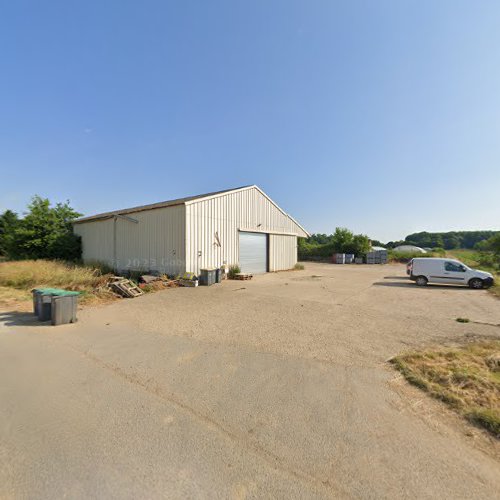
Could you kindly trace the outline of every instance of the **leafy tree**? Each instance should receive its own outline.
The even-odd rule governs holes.
[[[361,234],[357,234],[359,235],[354,235],[353,240],[351,246],[346,248],[345,253],[349,253],[357,255],[363,255],[370,251],[372,244],[368,236]]]
[[[80,238],[73,234],[71,222],[81,215],[69,206],[69,202],[59,203],[52,208],[48,199],[34,196],[28,208],[28,212],[8,234],[6,240],[6,247],[7,255],[11,258],[20,259],[31,258],[36,259],[41,258],[73,260],[79,259],[81,255],[81,245]]]
[[[354,235],[351,231],[346,228],[336,228],[335,232],[331,235],[314,235],[306,239],[299,238],[298,243],[298,254],[300,259],[319,260],[330,259],[334,253],[352,253],[356,255],[362,255],[370,250],[370,241],[367,235]],[[322,244],[317,242],[319,241],[326,241]]]
[[[495,255],[500,257],[500,232],[486,240],[482,241],[476,244],[475,248],[479,250],[492,252]]]
[[[441,234],[431,234],[429,238],[430,245],[428,245],[429,247],[434,248],[443,248],[444,246],[443,238]]]
[[[461,244],[461,239],[454,233],[449,233],[443,237],[443,244],[445,249],[453,249],[460,248]]]
[[[14,212],[10,210],[6,210],[3,214],[0,215],[0,255],[6,255],[7,252],[6,247],[9,236],[8,236],[14,229],[18,225],[19,221],[18,215]]]
[[[338,253],[344,253],[347,249],[353,247],[354,235],[349,229],[345,228],[337,227],[334,232],[332,236],[331,241],[334,251]],[[352,253],[351,251],[346,253]]]
[[[324,244],[326,244],[330,242],[331,238],[332,237],[325,234],[313,234],[308,240],[309,243]]]

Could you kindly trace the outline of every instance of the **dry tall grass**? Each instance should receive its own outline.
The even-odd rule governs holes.
[[[99,268],[71,264],[60,261],[36,260],[27,260],[25,261],[12,261],[0,262],[0,302],[10,305],[23,300],[29,300],[31,289],[38,287],[51,287],[82,292],[82,300],[87,301],[95,301],[98,296],[106,296],[111,294],[103,286],[106,282],[109,275],[103,274]]]
[[[0,286],[12,287],[19,289],[31,289],[40,286],[60,287],[78,291],[91,289],[97,287],[103,281],[103,276],[99,269],[95,268],[75,265],[58,261],[36,260],[27,260],[25,261],[13,261],[0,263]]]
[[[500,438],[500,340],[488,340],[470,343],[458,348],[440,348],[410,353],[396,357],[390,360],[409,382],[428,392],[432,396],[445,402],[471,421],[487,429],[496,437]]]

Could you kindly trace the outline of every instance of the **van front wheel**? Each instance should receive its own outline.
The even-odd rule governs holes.
[[[416,279],[416,284],[419,286],[423,286],[427,285],[428,281],[426,277],[424,276],[418,276]]]
[[[479,278],[474,278],[469,281],[469,287],[475,289],[481,289],[485,286],[484,285],[483,281]]]

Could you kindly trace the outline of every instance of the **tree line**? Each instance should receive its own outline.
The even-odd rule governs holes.
[[[11,210],[7,210],[0,214],[0,255],[12,259],[59,259],[75,261],[81,258],[81,238],[73,234],[72,221],[82,215],[71,208],[68,202],[51,205],[48,199],[38,196],[34,196],[27,208],[27,212],[21,217]]]
[[[361,234],[355,234],[347,228],[343,228],[337,227],[332,235],[320,234],[315,234],[308,238],[298,238],[298,256],[299,260],[321,260],[329,258],[335,253],[346,253],[358,255],[364,255],[371,249],[371,243],[368,236]]]
[[[413,245],[426,248],[451,250],[456,249],[474,249],[484,252],[489,252],[496,256],[500,256],[500,231],[453,231],[440,233],[422,232],[410,234],[404,240],[392,241],[385,243],[369,238],[365,235],[356,235],[346,228],[336,228],[335,232],[329,235],[322,233],[313,234],[308,238],[299,238],[298,251],[299,259],[306,260],[312,260],[329,258],[335,253],[353,253],[357,255],[364,255],[373,246],[380,246],[392,249],[400,245]]]
[[[424,231],[408,235],[403,242],[389,242],[387,246],[399,246],[396,244],[406,244],[415,245],[420,247],[452,249],[474,249],[478,243],[489,239],[499,233],[500,231],[490,231],[484,230],[482,231],[460,231],[438,232],[428,232]]]
[[[412,245],[424,248],[443,248],[447,250],[456,249],[471,249],[478,248],[478,244],[500,233],[500,231],[482,230],[484,231],[461,231],[439,232],[428,232],[424,231],[407,235],[404,240],[391,241],[384,243],[378,240],[371,239],[371,245],[376,246],[382,246],[391,249],[401,245]],[[336,240],[335,233],[329,235],[322,233],[318,233],[312,235],[306,239],[307,243],[313,245],[322,245],[329,244]]]

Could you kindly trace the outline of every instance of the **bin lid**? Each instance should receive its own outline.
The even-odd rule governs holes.
[[[81,294],[79,293],[81,292],[62,290],[64,289],[50,288],[36,288],[32,291],[39,293],[43,295],[64,296],[73,296]]]

